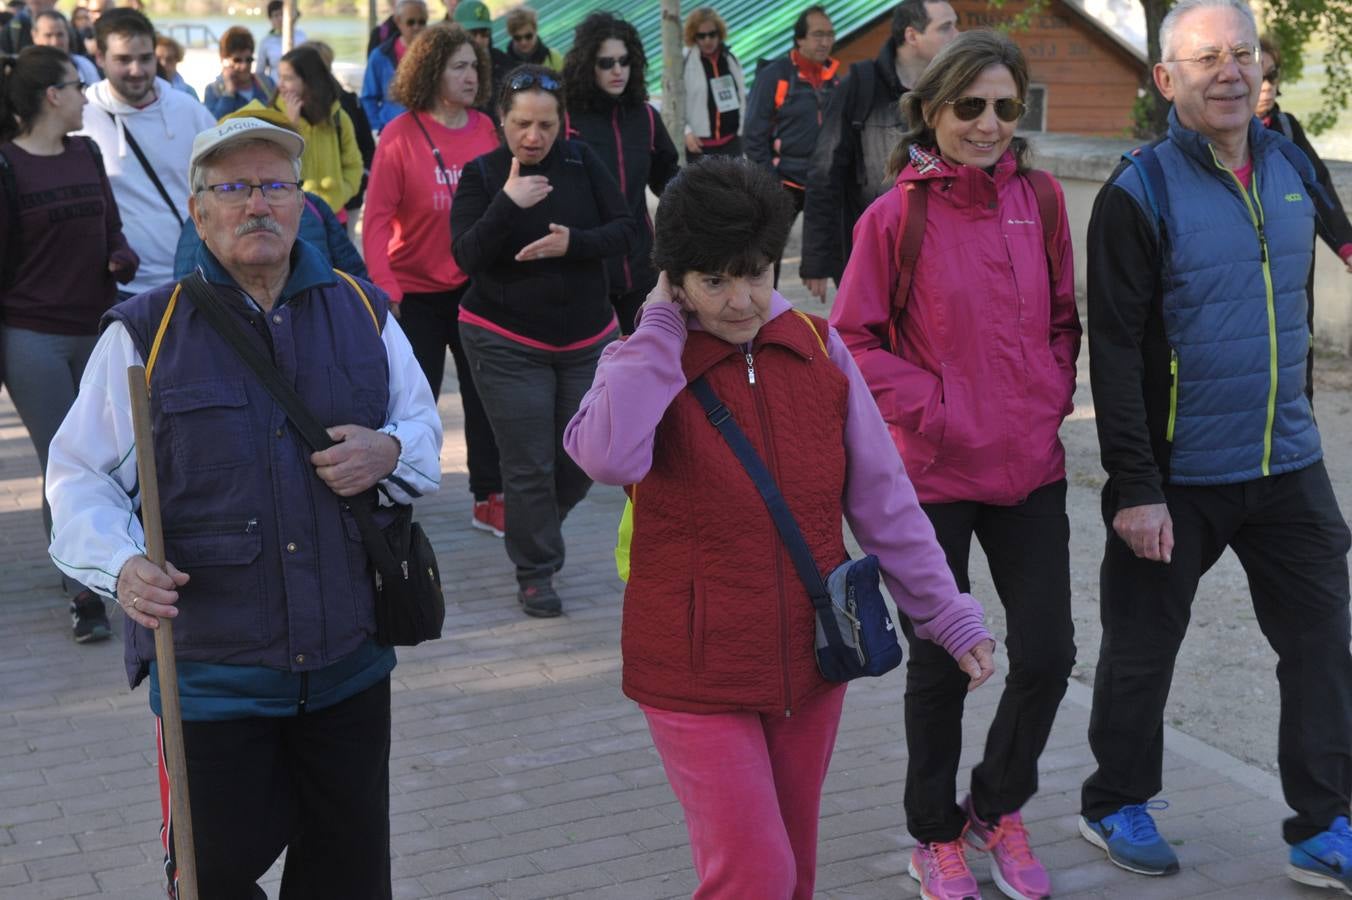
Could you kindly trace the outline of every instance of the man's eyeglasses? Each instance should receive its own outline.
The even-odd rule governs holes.
[[[629,68],[631,60],[630,56],[627,54],[617,57],[607,57],[603,56],[596,59],[596,67],[604,71],[609,71],[617,65],[623,68]]]
[[[81,79],[77,79],[75,80],[59,82],[51,86],[55,88],[55,89],[60,90],[70,86],[78,86],[78,90],[83,93],[88,86],[88,84]]]
[[[1279,67],[1275,67],[1263,73],[1262,80],[1267,83],[1276,84],[1280,76],[1280,72]]]
[[[836,36],[836,32],[832,31],[814,31],[808,32],[807,37],[812,40],[829,40],[834,41]]]
[[[1021,99],[1008,97],[991,100],[982,97],[968,96],[944,102],[952,106],[955,116],[962,121],[972,121],[980,117],[984,112],[988,103],[993,104],[996,117],[1003,122],[1010,123],[1018,121],[1025,112],[1025,104]]]
[[[508,82],[508,86],[511,91],[517,92],[536,87],[553,92],[560,90],[561,86],[560,82],[552,76],[547,74],[538,74],[531,72],[517,72],[511,76]]]
[[[1257,63],[1260,59],[1261,50],[1259,45],[1236,45],[1228,50],[1212,48],[1203,48],[1195,57],[1179,58],[1168,61],[1193,63],[1205,71],[1212,71],[1219,70],[1227,57],[1231,58],[1238,67],[1246,67]]]
[[[521,43],[525,43],[533,41],[536,36],[534,32],[523,32],[512,35],[512,40]]]
[[[255,189],[259,190],[264,200],[271,205],[280,205],[295,197],[300,187],[299,182],[274,181],[255,184],[243,182],[230,182],[208,185],[204,188],[214,194],[224,206],[241,207],[247,205]]]
[[[716,30],[696,32],[694,36],[697,41],[712,40],[720,37],[720,31]]]

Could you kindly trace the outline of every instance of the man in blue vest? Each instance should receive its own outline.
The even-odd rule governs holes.
[[[390,897],[388,781],[392,649],[375,643],[373,574],[355,523],[342,501],[376,486],[387,499],[406,504],[438,489],[441,427],[428,386],[379,289],[332,270],[318,251],[296,237],[304,200],[298,184],[303,141],[296,133],[247,117],[228,121],[196,135],[190,160],[190,212],[203,241],[194,266],[338,443],[313,455],[259,380],[208,322],[180,285],[171,283],[131,298],[109,311],[75,403],[52,444],[48,483],[54,518],[52,554],[59,567],[123,607],[126,673],[133,687],[149,675],[151,711],[160,712],[152,631],[163,617],[173,619],[201,898],[263,897],[256,883],[286,847],[283,897]],[[146,366],[166,552],[164,570],[146,560],[138,510],[136,447],[128,405],[127,366]],[[167,826],[164,833],[171,897],[175,870]]]
[[[1081,833],[1120,866],[1150,876],[1178,872],[1178,857],[1154,827],[1150,801],[1162,788],[1163,714],[1176,658],[1199,580],[1228,546],[1247,573],[1258,623],[1277,655],[1281,710],[1278,760],[1285,798],[1296,814],[1283,823],[1292,879],[1352,891],[1352,832],[1347,823],[1352,780],[1352,657],[1349,653],[1349,531],[1330,485],[1306,386],[1308,275],[1315,234],[1314,178],[1307,160],[1253,117],[1262,75],[1254,16],[1241,0],[1181,0],[1161,23],[1156,85],[1173,106],[1167,138],[1128,156],[1096,198],[1088,235],[1088,287],[1091,376],[1103,465],[1109,476],[1102,495],[1107,537],[1099,590],[1103,633],[1090,725],[1090,745],[1099,766],[1083,786]]]

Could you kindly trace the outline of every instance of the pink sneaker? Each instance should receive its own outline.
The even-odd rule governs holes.
[[[1005,896],[1017,900],[1044,900],[1051,897],[1050,879],[1046,870],[1031,850],[1027,831],[1018,811],[1003,816],[993,825],[983,821],[973,812],[969,796],[962,805],[968,814],[969,823],[965,832],[967,842],[991,855],[993,863],[991,870],[994,881]]]
[[[961,837],[954,841],[939,843],[919,844],[913,852],[908,870],[911,877],[921,883],[921,896],[927,900],[980,900],[979,886],[966,861],[964,844]]]

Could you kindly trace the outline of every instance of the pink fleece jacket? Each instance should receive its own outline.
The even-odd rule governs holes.
[[[900,611],[912,621],[919,636],[936,642],[956,659],[990,636],[983,623],[982,607],[969,595],[959,592],[878,409],[850,353],[833,328],[827,345],[830,358],[850,380],[845,437],[848,471],[842,507],[861,550],[879,557],[884,582]],[[627,340],[614,342],[603,350],[592,386],[564,431],[564,449],[592,479],[603,483],[624,485],[640,483],[652,465],[654,434],[670,403],[686,386],[681,360],[688,328],[700,327],[676,303],[645,307],[635,332]],[[772,298],[771,318],[789,312],[791,305],[777,293]]]

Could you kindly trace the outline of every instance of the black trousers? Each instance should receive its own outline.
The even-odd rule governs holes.
[[[1294,844],[1325,830],[1335,817],[1348,815],[1352,783],[1352,664],[1347,556],[1352,540],[1322,462],[1296,472],[1221,486],[1164,486],[1176,543],[1169,564],[1140,560],[1111,529],[1113,510],[1105,497],[1103,512],[1108,532],[1100,583],[1103,634],[1088,736],[1098,767],[1082,788],[1082,813],[1094,821],[1126,805],[1144,803],[1162,789],[1163,716],[1177,653],[1187,628],[1198,581],[1228,547],[1234,551],[1246,573],[1259,626],[1276,653],[1280,703],[1278,762],[1285,799],[1297,814],[1282,825],[1285,840]]]
[[[976,813],[988,822],[1021,808],[1037,790],[1037,761],[1045,746],[1075,658],[1073,623],[1070,612],[1069,525],[1065,510],[1066,482],[1062,480],[1035,490],[1021,505],[1004,507],[972,502],[923,504],[960,590],[970,591],[969,556],[972,535],[976,536],[987,556],[995,589],[1006,611],[1008,630],[1006,641],[1011,667],[987,737],[983,759],[972,772],[971,794]],[[905,723],[909,755],[904,800],[908,830],[920,843],[947,842],[959,838],[967,819],[956,801],[956,783],[962,744],[962,716],[969,678],[940,646],[916,637],[912,624],[903,618],[902,626],[909,643],[905,705]]]
[[[266,896],[256,884],[285,848],[287,852],[280,894],[282,900],[328,900],[339,897],[357,900],[388,900],[391,896],[389,819],[390,681],[388,677],[376,685],[332,707],[291,717],[183,723],[200,900],[253,900]],[[172,858],[165,871],[174,872]]]
[[[444,375],[445,351],[450,348],[454,362],[464,416],[464,426],[470,489],[475,499],[481,501],[503,490],[498,447],[474,381],[472,369],[462,347],[458,327],[458,313],[460,301],[467,288],[467,284],[453,291],[434,293],[407,293],[402,303],[400,324],[410,342],[414,355],[428,380],[435,398],[439,397]]]
[[[791,227],[793,222],[804,209],[805,201],[805,189],[784,184],[783,189],[793,200],[795,212],[790,224]],[[774,287],[778,288],[782,262],[782,251],[781,256],[775,260],[773,265]]]

